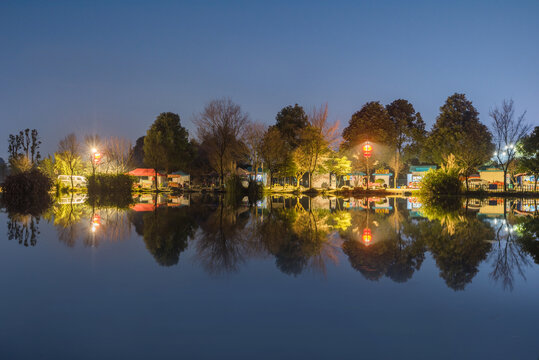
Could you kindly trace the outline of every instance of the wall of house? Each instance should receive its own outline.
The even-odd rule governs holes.
[[[503,182],[503,171],[482,171],[478,174],[480,174],[480,178],[489,182]]]
[[[330,184],[330,174],[316,174],[312,176],[312,187],[317,188],[328,188]],[[331,185],[333,186],[331,187],[335,187],[335,185],[334,180]]]

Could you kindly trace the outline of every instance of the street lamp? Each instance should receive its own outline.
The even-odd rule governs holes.
[[[372,147],[370,143],[368,141],[363,145],[362,150],[363,148],[363,154],[366,159],[367,167],[367,179],[366,186],[367,192],[369,189],[369,177],[370,179],[369,172],[369,159],[371,156],[372,151]]]
[[[100,162],[102,157],[101,153],[96,148],[92,148],[91,151],[91,161],[92,165],[93,175],[95,178],[95,171],[97,164],[98,166]]]

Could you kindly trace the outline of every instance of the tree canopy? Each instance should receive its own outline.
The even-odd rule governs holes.
[[[535,176],[535,189],[537,184],[537,178],[539,175],[539,126],[536,126],[532,133],[522,138],[519,143],[518,148],[520,153],[519,164],[520,169],[525,172],[529,172]]]
[[[187,166],[190,156],[190,147],[187,130],[181,126],[179,115],[169,112],[159,114],[149,129],[144,140],[144,163],[157,171],[162,170],[168,173]]]
[[[466,177],[491,158],[493,150],[492,135],[487,126],[481,123],[479,119],[479,113],[470,101],[466,98],[465,94],[460,94],[456,93],[448,97],[444,105],[440,108],[440,112],[434,125],[425,142],[423,156],[424,160],[438,164],[445,162],[450,154],[453,154]]]
[[[290,145],[292,149],[296,148],[299,144],[300,140],[300,133],[308,124],[308,118],[303,108],[297,104],[293,106],[289,105],[280,110],[276,117],[276,127],[282,135],[286,142]]]
[[[372,101],[363,105],[361,109],[352,115],[348,125],[343,131],[342,136],[344,140],[343,147],[347,148],[351,148],[360,144],[366,141],[377,143],[388,144],[392,142],[395,136],[394,126],[391,121],[386,108],[377,101]]]

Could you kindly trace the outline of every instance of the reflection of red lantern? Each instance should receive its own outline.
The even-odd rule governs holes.
[[[372,150],[372,146],[368,143],[366,143],[363,147],[364,156],[367,158],[369,158],[371,155]]]
[[[100,225],[101,219],[99,215],[97,214],[96,214],[92,217],[91,224],[91,230],[92,232],[96,232],[97,229]]]
[[[363,231],[363,234],[362,239],[365,245],[369,246],[372,240],[372,236],[371,231],[369,228],[365,228]]]

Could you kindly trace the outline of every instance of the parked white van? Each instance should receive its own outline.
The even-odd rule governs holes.
[[[83,176],[72,176],[73,180],[73,187],[77,188],[86,187],[87,185],[87,179]],[[69,175],[59,175],[58,177],[58,181],[63,185],[69,187],[71,187],[71,176]]]

